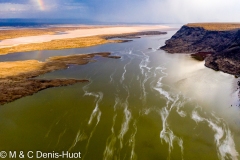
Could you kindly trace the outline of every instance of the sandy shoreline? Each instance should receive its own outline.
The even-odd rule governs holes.
[[[171,28],[167,26],[158,25],[154,26],[118,26],[102,28],[84,28],[86,29],[69,30],[64,32],[66,33],[62,34],[51,34],[43,35],[31,36],[27,36],[9,39],[3,39],[0,43],[0,48],[3,48],[15,46],[23,44],[39,43],[52,41],[53,40],[67,39],[72,38],[83,37],[87,37],[101,35],[109,35],[127,33],[139,32],[143,31],[158,30],[166,30]]]

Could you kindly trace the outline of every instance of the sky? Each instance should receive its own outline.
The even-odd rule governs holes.
[[[105,22],[113,22],[136,23],[177,23],[200,22],[240,22],[240,0],[0,0],[0,19],[5,18],[29,18],[52,19],[84,19],[92,21]]]

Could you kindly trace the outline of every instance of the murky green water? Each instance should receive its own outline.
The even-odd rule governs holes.
[[[0,150],[9,151],[23,151],[25,158],[28,151],[55,152],[67,151],[72,152],[81,152],[81,159],[89,160],[108,159],[138,159],[143,160],[170,159],[177,160],[181,159],[190,160],[239,159],[240,147],[240,110],[236,105],[238,104],[236,86],[235,88],[236,79],[232,76],[205,68],[203,62],[199,62],[192,59],[187,55],[168,54],[158,49],[173,33],[167,35],[155,36],[149,36],[137,39],[132,42],[119,44],[109,44],[83,49],[76,49],[56,51],[42,51],[1,56],[0,60],[35,59],[43,60],[50,56],[105,51],[110,51],[115,55],[121,55],[122,59],[112,59],[97,57],[98,61],[82,66],[71,66],[67,69],[46,74],[38,78],[88,78],[92,82],[83,84],[76,84],[71,86],[48,89],[5,105],[0,106]]]

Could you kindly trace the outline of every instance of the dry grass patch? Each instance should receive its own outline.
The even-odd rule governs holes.
[[[1,30],[0,33],[0,40],[16,38],[21,37],[32,36],[45,35],[49,35],[56,34],[58,32],[63,32],[73,30],[82,29],[86,29],[99,28],[108,27],[106,26],[81,26],[79,27],[60,27],[46,28],[38,29],[40,28],[32,29],[25,29],[7,30]]]
[[[120,34],[95,36],[85,37],[70,38],[64,39],[59,39],[41,43],[37,43],[23,44],[15,46],[0,48],[0,55],[11,53],[20,52],[24,52],[40,50],[57,50],[75,48],[89,47],[92,46],[99,45],[107,43],[119,43],[133,41],[131,40],[110,40],[113,38],[123,38],[128,39],[137,38],[141,38],[138,36],[149,35],[156,35],[167,34],[167,32],[153,31],[146,31],[144,32],[137,32]]]
[[[190,23],[186,25],[189,27],[201,27],[207,30],[216,31],[223,31],[236,29],[240,29],[240,23]]]
[[[88,47],[92,46],[97,45],[114,42],[119,42],[117,41],[107,40],[98,36],[93,36],[91,37],[82,37],[66,39],[55,40],[47,42],[39,43],[23,44],[21,45],[4,48],[0,48],[0,54],[5,54],[17,52],[23,52],[41,50],[57,50],[75,48]]]
[[[116,56],[110,56],[111,52],[98,52],[100,53],[84,54],[52,57],[46,60],[46,62],[41,62],[34,60],[19,61],[9,62],[0,62],[0,71],[1,69],[0,76],[0,105],[10,102],[25,96],[31,95],[37,92],[47,88],[63,86],[70,85],[81,82],[90,82],[85,79],[80,80],[78,79],[53,79],[49,80],[41,79],[28,79],[53,71],[67,68],[69,64],[83,65],[93,61],[92,57],[99,56],[110,58],[121,58]]]
[[[0,62],[0,71],[1,69],[0,76],[0,80],[5,78],[16,79],[21,79],[32,78],[45,73],[53,71],[67,68],[69,64],[83,65],[93,61],[92,59],[96,56],[98,56],[110,58],[121,58],[117,56],[111,56],[111,52],[98,52],[100,53],[82,54],[63,56],[56,56],[48,58],[45,62],[40,62],[36,60],[15,61],[5,62]]]
[[[16,76],[20,74],[18,73],[23,73],[32,72],[38,70],[39,70],[43,67],[44,63],[36,60],[25,60],[27,61],[22,61],[6,62],[0,62],[0,68],[1,70],[0,75],[0,79],[3,78],[9,77],[10,76]]]
[[[50,30],[44,29],[20,29],[18,30],[1,30],[0,33],[0,40],[9,39],[21,37],[28,36],[46,35],[47,34],[52,35],[50,34],[55,34],[55,32]]]

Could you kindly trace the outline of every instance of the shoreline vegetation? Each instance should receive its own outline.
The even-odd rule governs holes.
[[[158,35],[165,34],[168,32],[152,31],[146,31],[144,32],[126,33],[122,34],[108,35],[97,36],[83,37],[64,39],[60,39],[49,41],[50,42],[37,43],[23,44],[15,46],[10,47],[0,48],[0,55],[9,54],[9,53],[24,52],[42,50],[59,50],[63,49],[80,48],[87,47],[104,44],[109,43],[122,43],[132,41],[128,39],[141,38],[138,36],[151,35]],[[121,38],[121,40],[111,40],[115,38]]]
[[[118,59],[122,57],[116,56],[112,56],[110,52],[100,52],[98,53],[84,54],[65,56],[61,56],[51,57],[44,62],[40,62],[36,60],[17,61],[9,62],[0,62],[0,66],[1,70],[0,75],[0,105],[11,102],[22,97],[30,95],[47,88],[63,86],[70,85],[81,82],[89,82],[89,80],[83,79],[54,79],[50,80],[40,79],[31,79],[43,74],[57,70],[67,69],[69,65],[84,65],[91,62],[95,62],[94,57],[98,56],[110,58]]]
[[[63,56],[57,56],[48,58],[45,62],[40,62],[36,60],[15,61],[9,62],[0,62],[0,91],[0,105],[8,103],[20,98],[31,95],[47,88],[71,85],[77,83],[90,82],[86,79],[52,79],[48,80],[44,79],[33,79],[33,78],[43,74],[57,70],[67,69],[69,65],[84,65],[95,61],[94,57],[99,56],[109,58],[118,59],[122,57],[118,56],[112,56],[110,52],[101,52],[99,53],[81,54],[77,55]],[[19,52],[23,52],[39,50],[56,50],[74,48],[88,47],[108,43],[120,43],[132,41],[131,39],[138,38],[142,38],[139,36],[150,35],[157,35],[166,34],[166,32],[154,31],[146,31],[136,32],[122,33],[121,30],[118,34],[105,34],[93,36],[85,36],[69,38],[55,39],[50,41],[46,41],[41,43],[34,43],[34,39],[31,43],[15,45],[9,47],[0,45],[0,55]],[[14,38],[31,35],[54,34],[58,32],[69,31],[73,31],[78,28],[50,28],[45,29],[33,29],[11,30],[7,30],[0,33],[0,39],[9,38]],[[93,27],[86,26],[81,29],[88,29],[103,28],[108,30],[108,27],[103,27],[99,26]]]
[[[146,31],[144,32],[140,32],[128,33],[111,35],[93,36],[85,37],[81,37],[65,39],[58,39],[46,42],[39,43],[35,43],[23,44],[15,46],[0,48],[0,55],[9,54],[9,53],[24,52],[42,50],[59,50],[63,49],[80,48],[87,47],[104,44],[109,43],[122,43],[132,41],[128,39],[141,38],[138,36],[153,35],[158,35],[165,34],[168,32],[152,31]],[[120,38],[122,39],[115,40],[111,40],[115,38]]]
[[[53,40],[49,42],[37,43],[23,44],[15,46],[3,48],[0,48],[0,55],[9,54],[9,53],[24,52],[34,51],[43,50],[58,50],[65,49],[78,48],[87,47],[104,44],[107,43],[118,43],[122,41],[115,41],[107,40],[98,36],[93,36],[91,37],[83,37],[67,39],[55,40]]]
[[[48,88],[70,85],[81,82],[90,82],[86,79],[53,79],[49,80],[43,79],[33,79],[33,78],[43,74],[57,70],[67,69],[69,65],[84,65],[91,62],[95,62],[94,57],[98,56],[116,59],[122,58],[119,56],[112,56],[110,52],[101,52],[99,53],[84,54],[65,56],[57,56],[48,58],[45,62],[40,62],[36,60],[17,61],[9,62],[0,62],[0,101],[0,105],[8,103],[25,96],[31,95],[41,90]],[[37,36],[32,38],[41,39],[43,34],[44,35],[58,34],[59,32],[65,32],[70,31],[74,33],[80,29],[86,30],[93,29],[105,29],[105,33],[110,28],[115,28],[112,26],[82,26],[82,28],[76,27],[47,28],[45,29],[31,29],[9,30],[5,30],[1,31],[0,37],[1,41],[9,37],[14,39],[6,39],[12,41],[13,46],[8,46],[0,45],[0,55],[19,52],[23,52],[41,50],[57,50],[75,48],[88,47],[108,43],[120,43],[132,41],[131,39],[138,38],[142,38],[139,36],[150,35],[157,35],[166,34],[166,32],[154,31],[129,32],[128,29],[122,32],[105,34],[99,33],[99,35],[94,36],[84,35],[76,38],[74,35],[66,36],[71,38],[58,37],[50,41],[46,40],[41,43],[35,42],[34,39],[25,44],[14,45],[14,41],[20,37],[23,41],[25,36]],[[66,33],[59,33],[64,34]]]
[[[128,39],[137,38],[144,35],[155,35],[166,34],[166,32],[156,31],[152,31],[154,30],[165,29],[169,27],[163,26],[139,26],[141,27],[133,26],[85,26],[80,29],[75,27],[67,27],[53,28],[37,29],[3,30],[2,36],[0,33],[0,55],[9,54],[7,53],[24,52],[40,50],[52,50],[65,49],[87,47],[109,43],[118,43],[127,42],[131,40],[124,40],[123,38]],[[111,40],[114,38],[122,38],[121,40]]]

